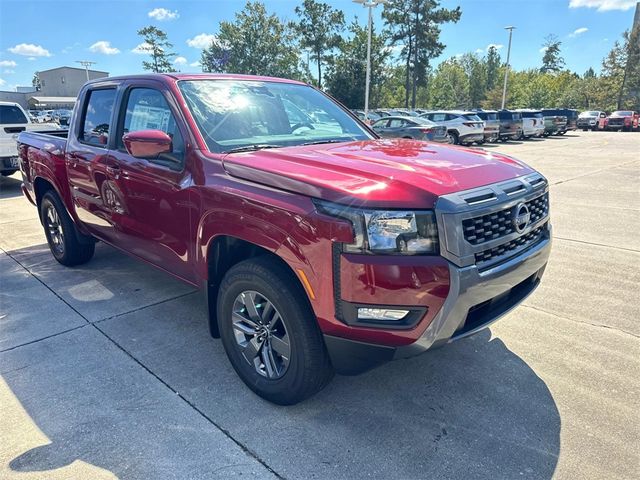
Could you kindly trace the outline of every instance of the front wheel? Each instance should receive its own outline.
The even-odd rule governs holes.
[[[73,266],[85,263],[91,259],[94,254],[95,248],[95,243],[90,239],[84,242],[80,241],[81,235],[77,230],[60,199],[56,193],[49,191],[43,197],[40,206],[40,215],[49,247],[55,259],[64,266]]]
[[[220,286],[217,304],[217,318],[222,341],[227,355],[235,371],[250,389],[267,400],[280,405],[291,405],[306,399],[325,387],[334,374],[320,331],[304,291],[292,273],[278,259],[264,256],[243,261],[232,267],[226,274]]]

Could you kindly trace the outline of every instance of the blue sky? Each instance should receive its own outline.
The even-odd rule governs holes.
[[[136,30],[151,23],[166,31],[179,56],[177,68],[185,72],[200,71],[198,63],[202,46],[217,30],[219,21],[233,19],[234,13],[246,3],[240,0],[179,1],[113,0],[98,3],[88,0],[0,0],[0,90],[11,90],[17,85],[29,85],[34,72],[64,65],[77,66],[76,60],[96,61],[95,69],[107,71],[112,75],[135,73],[142,70],[141,63],[145,56],[135,53],[135,47],[141,43]],[[503,26],[515,25],[512,49],[512,66],[517,69],[540,66],[540,49],[545,35],[554,32],[562,41],[562,52],[569,68],[581,73],[591,66],[598,70],[601,60],[624,30],[632,26],[635,0],[443,0],[443,5],[449,7],[461,6],[463,13],[460,23],[443,26],[442,41],[448,46],[439,60],[465,52],[484,51],[489,44],[505,45],[500,51],[505,56],[508,36]],[[302,0],[265,0],[268,9],[284,19],[295,20],[294,9]],[[348,0],[324,0],[336,7],[342,8],[349,22],[356,14],[360,22],[366,22],[366,9]],[[375,27],[382,28],[381,7],[376,7]]]

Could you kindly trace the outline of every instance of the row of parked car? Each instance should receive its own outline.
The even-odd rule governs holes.
[[[437,110],[377,109],[368,112],[367,119],[363,110],[354,110],[355,114],[362,120],[367,122],[381,137],[396,138],[406,138],[464,145],[545,137],[551,135],[562,135],[569,131],[585,127],[602,130],[638,130],[638,114],[634,112],[615,112],[608,116],[603,112],[584,112],[579,114],[577,110],[569,109],[561,109],[467,110]]]
[[[68,109],[58,109],[54,110],[29,110],[28,113],[30,118],[33,123],[55,123],[63,127],[68,127],[72,111]]]

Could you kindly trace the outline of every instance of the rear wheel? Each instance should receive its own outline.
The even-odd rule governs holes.
[[[49,191],[43,196],[40,206],[40,215],[49,247],[55,259],[60,263],[66,266],[72,266],[85,263],[91,259],[94,254],[95,248],[95,244],[92,240],[88,238],[83,242],[80,241],[84,236],[78,232],[74,224],[57,194],[53,191]]]
[[[323,388],[334,375],[322,336],[313,313],[306,299],[306,295],[291,272],[276,259],[266,256],[239,262],[227,272],[220,286],[217,305],[217,316],[222,341],[228,357],[235,371],[250,389],[260,396],[276,404],[289,405],[297,403],[311,396]]]
[[[457,133],[451,131],[447,133],[448,140],[450,144],[454,144],[455,145],[459,144],[459,138]]]

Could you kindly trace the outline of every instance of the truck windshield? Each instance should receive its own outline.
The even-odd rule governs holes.
[[[14,105],[0,105],[0,124],[24,124],[28,122],[26,117],[20,108]]]
[[[327,97],[309,86],[282,82],[235,80],[182,80],[177,83],[210,151],[220,153],[251,147],[269,146],[270,148],[300,145],[308,143],[331,143],[339,141],[366,140],[374,137],[338,105]]]

